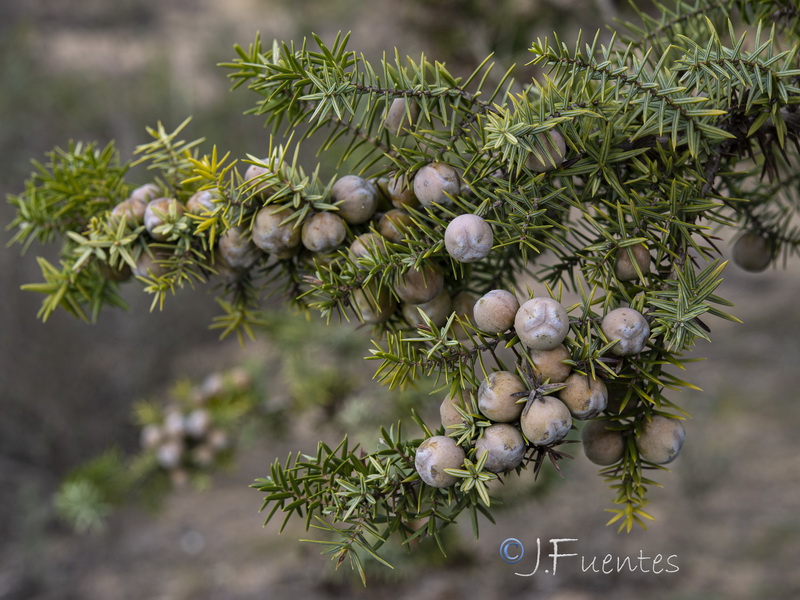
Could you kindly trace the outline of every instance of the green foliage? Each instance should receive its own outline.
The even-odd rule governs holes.
[[[279,511],[285,514],[281,531],[289,519],[294,516],[305,519],[306,525],[335,533],[336,541],[314,541],[329,546],[327,553],[340,564],[347,558],[365,579],[361,558],[353,551],[356,547],[383,563],[378,552],[390,535],[398,532],[405,545],[425,534],[432,535],[444,552],[440,538],[442,529],[453,522],[462,511],[469,510],[477,533],[478,513],[492,518],[483,504],[489,506],[490,500],[483,483],[462,486],[459,494],[452,488],[445,490],[420,485],[414,466],[413,455],[421,439],[406,441],[399,425],[388,430],[382,428],[378,451],[367,453],[357,447],[350,449],[346,436],[334,449],[320,441],[315,456],[299,454],[288,457],[284,463],[277,460],[272,464],[269,477],[257,480],[252,486],[266,494],[262,510],[268,509],[267,522]],[[475,473],[479,481],[497,478],[493,473]],[[414,523],[420,519],[426,519],[426,525],[415,530]],[[470,472],[464,471],[464,481],[472,481]],[[339,527],[330,526],[329,521],[343,525]],[[420,426],[429,433],[424,425],[419,421]]]
[[[565,341],[575,371],[603,378],[619,397],[600,417],[624,435],[626,449],[620,462],[600,471],[616,494],[610,522],[625,530],[645,523],[651,465],[639,457],[634,441],[643,424],[657,414],[683,418],[672,393],[690,385],[673,374],[689,361],[682,355],[700,339],[711,340],[710,317],[737,320],[725,310],[732,302],[715,295],[725,266],[717,242],[721,228],[752,230],[770,241],[774,256],[795,254],[800,246],[796,168],[800,138],[797,6],[785,1],[733,2],[701,0],[660,8],[657,18],[640,12],[640,22],[605,41],[600,33],[569,45],[555,37],[537,40],[530,48],[530,63],[543,71],[539,80],[515,82],[514,67],[497,74],[490,56],[465,78],[455,76],[440,62],[394,56],[373,64],[347,46],[349,35],[264,46],[259,37],[226,65],[234,88],[246,88],[257,98],[251,112],[273,127],[268,154],[236,160],[177,138],[185,123],[170,133],[160,124],[137,152],[163,194],[184,201],[200,189],[213,192],[213,208],[171,217],[159,243],[141,226],[113,220],[108,211],[132,189],[114,149],[73,144],[52,154],[11,201],[17,208],[15,241],[23,244],[63,237],[61,268],[42,262],[45,283],[26,287],[44,294],[43,319],[60,306],[84,318],[117,301],[116,284],[100,267],[136,266],[150,254],[159,268],[137,275],[158,307],[179,287],[216,278],[221,314],[211,326],[244,339],[269,322],[262,293],[281,292],[295,307],[331,318],[367,320],[355,301],[355,291],[368,289],[373,300],[385,292],[398,301],[397,284],[414,269],[435,266],[444,272],[444,288],[453,296],[464,291],[477,297],[494,288],[517,289],[520,299],[548,296],[566,304],[571,334]],[[348,556],[363,578],[363,553],[380,561],[379,548],[396,532],[406,542],[427,534],[439,542],[441,531],[463,512],[490,517],[502,479],[485,469],[473,446],[488,423],[474,404],[475,389],[492,370],[514,370],[525,380],[527,402],[560,388],[534,378],[532,360],[513,329],[497,334],[479,330],[467,313],[453,310],[444,324],[406,322],[398,310],[372,327],[375,376],[392,390],[433,378],[438,391],[469,399],[464,424],[448,431],[468,454],[454,487],[439,489],[422,484],[413,466],[418,439],[406,439],[400,425],[381,431],[380,447],[371,453],[350,447],[346,437],[335,449],[321,442],[315,455],[298,454],[274,465],[254,486],[266,495],[267,520],[279,512],[331,533],[328,550],[340,565]],[[357,257],[346,248],[359,234],[379,232],[379,220],[347,225],[345,243],[324,256],[300,247],[278,257],[259,252],[250,267],[232,266],[220,257],[220,239],[236,228],[250,241],[259,211],[268,208],[286,215],[283,223],[301,229],[313,213],[341,211],[330,190],[340,174],[356,173],[376,183],[380,214],[392,207],[386,177],[412,180],[422,167],[436,160],[459,170],[461,190],[441,205],[405,207],[410,222],[401,236]],[[463,212],[481,215],[494,229],[494,248],[484,261],[456,263],[444,249],[446,223]],[[603,315],[623,305],[642,312],[652,328],[645,351],[633,356],[617,356],[601,325]],[[615,270],[615,257],[644,242],[651,253],[647,270],[637,266],[635,279],[621,279]],[[529,446],[519,474],[566,457],[555,445]],[[300,147],[335,158],[337,174],[300,165]],[[397,134],[383,125],[390,108],[399,98],[409,125]],[[542,134],[555,131],[566,143],[566,156],[561,158]],[[89,498],[100,515],[104,504],[84,488],[73,488],[65,498]],[[259,166],[260,175],[247,180],[236,167]],[[76,522],[91,523],[96,517],[73,511]],[[426,526],[415,530],[408,523],[427,517]],[[416,419],[426,438],[433,431]]]

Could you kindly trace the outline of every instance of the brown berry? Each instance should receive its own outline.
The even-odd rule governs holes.
[[[436,263],[426,262],[419,268],[412,267],[402,274],[396,275],[395,292],[401,301],[412,304],[420,304],[430,301],[442,291],[444,286],[444,277],[441,269]]]
[[[578,373],[572,373],[565,381],[566,387],[559,391],[559,398],[566,404],[574,418],[583,420],[593,418],[599,415],[607,407],[608,396],[606,386],[602,380]]]
[[[753,232],[745,232],[738,238],[734,244],[732,252],[732,257],[735,263],[741,268],[746,271],[753,272],[760,272],[765,270],[772,262],[773,254],[769,240]]]
[[[394,207],[399,209],[409,207],[414,207],[419,206],[420,202],[414,193],[413,187],[409,182],[405,174],[400,174],[395,175],[388,180],[386,190],[391,202]]]
[[[157,278],[162,277],[169,272],[169,268],[163,263],[170,258],[169,254],[161,250],[152,250],[148,248],[145,252],[144,249],[136,260],[136,268],[132,269],[133,274],[138,277],[147,278]]]
[[[353,258],[357,258],[366,256],[379,254],[385,250],[385,244],[384,239],[380,234],[369,232],[357,236],[351,244],[349,250]]]
[[[380,219],[378,225],[378,232],[385,238],[394,243],[401,243],[405,236],[404,231],[413,224],[413,222],[410,215],[401,209],[391,209],[384,214]]]
[[[608,428],[606,422],[598,420],[586,422],[581,431],[581,439],[584,453],[591,462],[603,466],[615,464],[622,459],[624,452],[624,439],[622,433]]]
[[[131,267],[126,263],[122,262],[113,268],[108,263],[99,262],[100,271],[104,277],[110,281],[119,282],[127,281],[132,275]]]
[[[404,303],[402,307],[402,312],[405,319],[410,325],[415,326],[424,322],[419,312],[420,309],[431,321],[436,327],[442,327],[446,322],[452,312],[452,303],[450,294],[444,289],[431,300],[427,302],[419,304],[412,304]]]
[[[228,449],[231,445],[231,441],[228,433],[221,429],[212,429],[208,434],[208,444],[216,451],[222,451]]]
[[[196,445],[191,451],[191,462],[200,467],[207,467],[213,464],[216,454],[214,449],[206,443]]]
[[[378,293],[371,289],[366,290],[359,289],[352,292],[351,299],[363,323],[375,324],[382,323],[388,320],[396,310],[396,303],[390,292],[386,287],[382,287]]]
[[[476,300],[474,295],[465,291],[461,291],[452,300],[452,308],[458,318],[463,322],[474,323],[474,316],[473,312]],[[467,327],[454,321],[452,328],[453,333],[458,340],[466,340],[470,339]]]
[[[572,358],[570,353],[564,344],[560,344],[551,350],[530,350],[529,355],[533,363],[533,371],[536,376],[541,378],[542,381],[549,381],[551,383],[560,383],[565,381],[570,375],[572,368],[570,364],[563,362]]]
[[[566,144],[564,138],[558,131],[553,129],[536,135],[547,151],[543,153],[537,147],[537,152],[540,156],[531,152],[526,161],[526,166],[531,170],[538,173],[549,171],[560,167],[564,161],[566,154]]]
[[[510,329],[514,324],[516,314],[519,309],[519,304],[515,296],[510,292],[498,289],[489,291],[475,303],[473,310],[475,324],[479,329],[492,333],[502,333]]]
[[[144,426],[140,433],[140,441],[141,447],[145,450],[152,450],[159,446],[165,439],[161,426],[157,424],[152,423]]]
[[[637,280],[639,276],[634,265],[631,261],[630,254],[633,254],[634,260],[643,276],[649,272],[651,258],[649,248],[643,244],[637,244],[635,245],[617,249],[615,268],[615,274],[620,281],[624,281]]]

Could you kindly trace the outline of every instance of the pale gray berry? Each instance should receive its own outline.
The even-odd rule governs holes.
[[[156,460],[160,466],[166,469],[175,469],[181,464],[185,450],[184,443],[179,439],[170,439],[161,444],[156,450]]]
[[[178,409],[170,409],[165,415],[162,429],[165,435],[170,438],[177,437],[182,437],[185,433],[185,423],[184,416]]]
[[[160,189],[155,183],[148,183],[134,189],[129,196],[130,199],[146,204],[160,195]]]
[[[208,410],[202,408],[193,410],[186,416],[184,425],[186,433],[189,437],[196,439],[203,438],[208,432],[212,424],[212,420],[211,415]]]
[[[376,186],[372,182],[355,175],[347,175],[338,179],[334,184],[331,190],[332,203],[338,208],[337,214],[349,224],[361,224],[371,219],[378,205],[378,195]]]
[[[601,323],[601,329],[609,342],[619,340],[616,344],[610,348],[610,352],[618,356],[626,356],[638,354],[643,350],[650,335],[650,328],[644,316],[633,308],[618,308],[607,313]]]
[[[221,396],[225,390],[225,385],[224,378],[221,373],[212,373],[203,380],[200,386],[201,393],[206,400],[207,401]]]
[[[458,262],[469,263],[478,261],[486,257],[490,253],[493,243],[493,234],[491,226],[480,216],[472,214],[462,214],[453,219],[446,228],[444,238],[446,250],[451,257]]]
[[[208,214],[214,211],[216,207],[214,200],[217,196],[210,190],[200,190],[191,196],[186,203],[186,212],[198,215]]]
[[[125,218],[130,226],[135,227],[144,224],[144,216],[147,206],[147,202],[137,199],[129,198],[119,203],[112,209],[111,214],[113,218]]]
[[[329,211],[325,211],[316,213],[306,220],[302,227],[301,235],[302,243],[309,251],[320,253],[327,253],[336,249],[343,241],[346,235],[346,228],[343,219],[334,213]]]
[[[413,182],[414,193],[422,205],[428,207],[438,204],[443,206],[452,204],[452,197],[459,195],[461,188],[460,177],[455,169],[446,163],[434,162],[424,166],[416,172]]]
[[[162,226],[173,223],[182,216],[185,209],[183,205],[174,198],[159,198],[149,202],[146,207],[144,214],[144,223],[145,227],[152,238],[157,241],[166,241],[170,234],[163,231]]]
[[[234,226],[225,231],[219,238],[218,243],[218,247],[220,255],[227,264],[234,269],[250,269],[258,260],[263,255],[252,241],[248,237],[245,230],[237,226]]]
[[[485,428],[482,435],[475,445],[475,457],[477,461],[483,456],[484,452],[489,452],[484,467],[488,471],[496,473],[511,471],[521,464],[527,447],[519,430],[514,426],[503,423],[498,423]]]
[[[253,243],[263,251],[274,255],[279,259],[287,258],[294,254],[301,241],[301,228],[296,226],[295,221],[283,222],[291,215],[291,211],[286,208],[277,209],[272,206],[266,206],[257,212],[253,225],[251,234]]]
[[[455,407],[457,406],[463,409],[464,407],[462,401],[458,398],[448,395],[442,402],[440,406],[440,417],[442,426],[446,429],[450,428],[463,422],[463,417],[458,412]]]
[[[636,436],[635,441],[640,457],[646,461],[657,464],[667,464],[674,460],[679,454],[685,440],[685,429],[679,420],[656,414],[651,420],[644,423],[640,434]]]
[[[272,194],[276,190],[264,181],[256,182],[255,180],[262,177],[266,180],[271,172],[270,169],[257,165],[251,165],[246,169],[244,177],[245,183],[253,187],[248,191],[255,195],[267,196]],[[266,158],[261,161],[265,163],[270,159]]]
[[[408,134],[408,130],[413,128],[414,124],[418,118],[420,110],[418,104],[412,99],[407,99],[402,97],[394,98],[389,107],[384,122],[384,127],[390,132],[399,136],[403,136]]]
[[[478,392],[478,407],[481,413],[491,420],[497,422],[513,422],[519,418],[524,408],[526,398],[513,395],[527,391],[525,383],[515,374],[508,371],[497,371],[490,374],[482,383]]]
[[[463,450],[452,438],[445,436],[433,436],[422,442],[416,451],[415,460],[415,467],[421,478],[425,483],[433,487],[442,488],[450,487],[458,481],[458,477],[446,473],[443,469],[458,469],[463,466],[465,455]]]
[[[522,304],[515,317],[515,330],[521,342],[530,349],[537,350],[551,350],[563,342],[569,330],[569,318],[563,306],[554,299],[542,297],[532,299]]]

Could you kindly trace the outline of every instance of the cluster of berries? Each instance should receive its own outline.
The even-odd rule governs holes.
[[[304,249],[315,259],[326,261],[349,242],[349,255],[354,261],[368,254],[384,251],[386,242],[402,244],[413,221],[408,209],[452,205],[455,197],[469,192],[456,168],[444,162],[432,162],[416,170],[409,178],[403,174],[371,181],[356,175],[345,175],[336,180],[330,190],[330,203],[336,210],[313,210],[299,219],[289,205],[265,203],[241,226],[231,226],[221,232],[214,250],[216,271],[228,280],[253,267],[266,253],[280,260],[291,259]],[[122,281],[132,276],[156,278],[167,274],[170,249],[158,243],[174,241],[181,232],[191,231],[191,216],[208,216],[220,207],[223,195],[212,189],[198,191],[184,203],[174,197],[165,196],[158,185],[150,183],[137,188],[111,211],[112,219],[124,218],[132,228],[141,227],[147,232],[146,250],[140,253],[132,270],[126,264],[117,269],[102,266],[107,278]],[[362,321],[372,324],[386,322],[400,307],[405,320],[412,326],[420,322],[420,309],[437,325],[443,325],[454,310],[460,317],[469,317],[475,297],[465,293],[446,289],[441,266],[432,258],[418,267],[397,274],[391,290],[367,287],[351,291],[350,303]],[[466,263],[481,260],[489,254],[493,244],[493,229],[480,215],[462,214],[451,220],[444,233],[444,246],[453,260]],[[555,129],[538,135],[526,164],[533,172],[542,172],[560,167],[567,153],[564,139]],[[270,169],[254,163],[244,172],[243,205],[251,206],[279,192]],[[397,136],[407,135],[414,127],[419,117],[419,105],[411,98],[398,97],[389,104],[383,124],[386,130]]]
[[[487,451],[486,469],[498,473],[519,467],[528,447],[558,445],[572,428],[573,419],[590,420],[600,417],[607,407],[608,394],[604,380],[589,373],[571,372],[574,362],[565,343],[571,325],[564,307],[554,299],[537,297],[520,305],[512,293],[494,289],[479,299],[467,292],[448,288],[442,266],[432,256],[418,265],[396,273],[391,286],[376,288],[373,283],[350,291],[350,303],[363,323],[377,324],[386,322],[399,311],[412,328],[424,317],[439,328],[454,314],[488,334],[513,333],[525,347],[535,379],[525,381],[510,371],[496,371],[483,382],[477,395],[477,410],[491,423],[474,442],[479,457]],[[323,262],[344,248],[354,262],[386,252],[388,244],[402,244],[413,237],[411,209],[453,206],[455,197],[470,194],[456,168],[444,162],[430,162],[411,174],[373,180],[346,174],[335,181],[330,190],[330,203],[336,210],[312,210],[301,219],[287,206],[266,202],[252,214],[249,226],[231,227],[221,233],[216,249],[219,268],[229,268],[233,274],[254,266],[266,253],[280,260],[292,259],[302,251]],[[127,218],[132,225],[143,225],[153,242],[168,241],[185,226],[184,213],[203,215],[215,211],[221,198],[211,190],[198,191],[184,205],[174,198],[159,197],[159,187],[149,184],[137,189],[111,212],[113,216]],[[471,263],[485,259],[494,245],[493,226],[478,214],[460,214],[448,222],[443,237],[445,251],[454,262]],[[201,456],[207,440],[197,424],[189,427],[190,418],[202,422],[202,408],[187,415],[170,416],[153,435],[162,466],[185,463],[186,449]],[[643,350],[651,333],[646,317],[632,308],[619,308],[604,315],[600,330],[612,345],[608,352],[619,357],[635,355]],[[669,461],[678,453],[684,434],[678,419],[657,416],[636,426],[636,443],[643,459],[657,464]],[[441,487],[455,482],[443,469],[462,467],[464,452],[450,436],[436,436],[422,443],[417,453],[417,466],[423,481]],[[604,421],[591,421],[582,431],[587,456],[596,463],[611,464],[622,459],[625,429],[605,426]],[[555,129],[538,134],[524,165],[535,174],[559,168],[567,156],[566,140]],[[613,269],[620,282],[645,278],[650,269],[651,253],[644,243],[620,246]],[[395,135],[407,135],[420,115],[414,100],[397,98],[389,105],[383,127]],[[251,198],[266,198],[280,191],[269,184],[271,170],[252,164],[243,176]],[[160,275],[157,251],[142,254],[135,275]],[[442,425],[451,427],[462,420],[452,398],[442,404]],[[668,452],[659,443],[669,430],[673,442]],[[457,326],[452,330],[457,339],[468,337],[465,328]],[[744,235],[737,246],[749,242]]]
[[[233,396],[245,393],[251,388],[252,382],[248,372],[238,368],[226,373],[212,373],[201,383],[182,396],[183,401],[175,401],[166,406],[140,430],[140,445],[145,452],[152,453],[158,466],[168,472],[173,484],[180,485],[187,481],[192,472],[205,470],[215,465],[232,447],[230,424],[219,418],[220,408],[225,406]]]
[[[198,191],[188,199],[185,205],[176,198],[163,196],[160,187],[154,183],[149,183],[134,189],[129,196],[114,207],[111,212],[111,218],[115,223],[120,219],[125,219],[128,225],[134,229],[143,226],[149,237],[150,242],[158,243],[168,241],[181,232],[189,229],[189,223],[183,218],[186,213],[198,215],[215,210],[215,195],[209,190]],[[148,243],[148,249],[140,254],[136,261],[136,266],[132,269],[126,264],[116,269],[110,269],[107,265],[103,266],[105,275],[114,281],[123,281],[134,275],[138,277],[159,277],[168,273],[163,261],[170,256],[165,249]],[[220,253],[227,243],[220,239]]]
[[[432,436],[421,443],[415,456],[415,466],[422,480],[433,487],[450,487],[458,481],[458,477],[446,470],[461,469],[469,451],[477,461],[485,455],[484,469],[497,473],[507,472],[521,465],[530,447],[551,447],[561,442],[573,427],[573,419],[587,422],[581,430],[584,451],[588,459],[600,465],[613,465],[624,458],[625,436],[632,432],[640,458],[651,463],[665,464],[677,457],[684,440],[685,432],[679,420],[661,415],[642,421],[638,429],[630,424],[612,424],[601,417],[608,407],[609,394],[602,377],[573,371],[574,362],[565,342],[570,329],[570,322],[565,308],[555,299],[535,297],[520,305],[514,295],[505,290],[492,290],[478,300],[473,309],[475,325],[484,332],[497,334],[513,331],[525,347],[529,359],[520,370],[524,378],[511,371],[495,371],[486,377],[477,391],[476,418],[492,423],[483,429],[468,452],[447,435]],[[608,351],[620,357],[637,355],[644,350],[650,335],[650,327],[644,315],[632,308],[618,308],[607,312],[599,326],[606,339],[614,343]],[[446,429],[459,429],[471,409],[462,399],[448,396],[440,406],[441,424]]]

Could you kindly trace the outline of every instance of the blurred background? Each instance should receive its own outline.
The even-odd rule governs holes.
[[[346,565],[338,573],[316,547],[296,540],[315,536],[292,523],[279,537],[277,522],[261,528],[260,494],[247,486],[267,473],[270,462],[295,450],[313,451],[319,438],[334,443],[345,429],[371,449],[380,424],[390,424],[402,411],[404,399],[393,400],[370,379],[367,332],[337,326],[320,334],[321,324],[290,318],[243,349],[206,328],[217,308],[205,289],[183,290],[159,312],[149,312],[150,300],[133,284],[123,288],[130,311],[107,310],[91,327],[58,312],[44,325],[36,319],[39,298],[18,288],[41,279],[35,256],[57,257],[57,248],[34,247],[23,256],[16,246],[0,250],[0,277],[4,292],[0,307],[0,599],[113,599],[412,598],[536,598],[583,600],[611,591],[615,598],[716,599],[800,597],[800,435],[800,369],[800,264],[752,276],[730,266],[721,296],[734,299],[743,326],[712,321],[714,344],[700,344],[686,378],[705,390],[683,394],[678,402],[693,414],[683,455],[668,472],[654,476],[665,487],[652,489],[650,511],[657,519],[648,530],[619,535],[604,525],[612,495],[577,448],[561,482],[550,479],[530,498],[511,487],[508,509],[497,512],[497,526],[484,520],[479,541],[465,522],[449,534],[447,559],[425,545],[415,557],[392,556],[397,569],[371,569],[366,590]],[[269,135],[260,118],[241,114],[256,100],[244,91],[230,93],[225,71],[215,65],[234,58],[233,43],[246,47],[260,30],[262,39],[299,40],[313,32],[330,41],[339,30],[353,31],[350,46],[376,61],[384,51],[440,59],[456,74],[466,74],[492,51],[500,70],[514,62],[523,66],[530,41],[555,31],[569,43],[579,28],[592,32],[623,10],[609,0],[388,1],[312,0],[6,0],[0,4],[0,191],[18,194],[36,159],[71,140],[115,142],[125,159],[147,136],[144,128],[162,121],[169,130],[193,114],[186,137],[201,137],[236,156],[264,153]],[[153,513],[129,506],[113,514],[103,532],[79,536],[55,517],[52,500],[62,476],[115,443],[128,452],[138,449],[138,432],[130,420],[133,402],[165,396],[175,379],[202,380],[209,372],[246,363],[267,403],[277,407],[305,402],[304,410],[265,432],[251,435],[234,468],[215,477],[209,491],[177,490]],[[577,559],[562,559],[557,575],[545,573],[550,538],[578,539],[562,551],[601,557],[671,556],[676,573],[582,573]],[[524,560],[512,566],[499,559],[500,542],[515,536],[528,548]],[[537,538],[542,539],[542,565],[534,577],[514,575],[533,571]],[[14,216],[3,201],[0,216],[5,226]],[[147,174],[132,172],[131,179],[147,182]],[[431,399],[431,416],[440,401]]]

